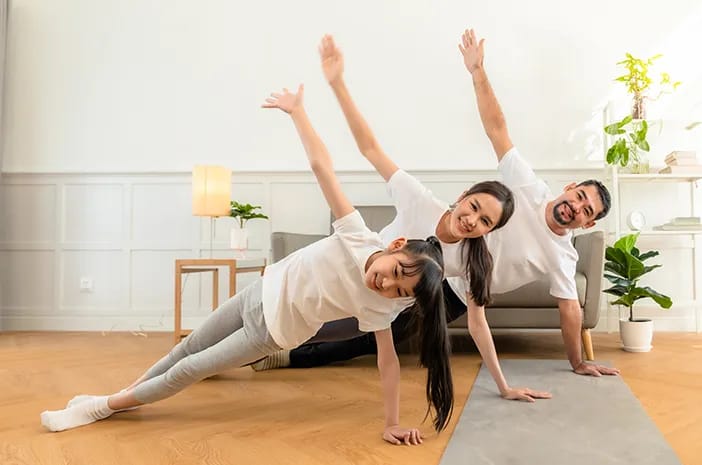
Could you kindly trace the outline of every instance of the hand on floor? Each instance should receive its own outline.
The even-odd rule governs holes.
[[[399,445],[403,444],[408,445],[417,445],[422,443],[422,436],[419,430],[415,428],[408,429],[397,426],[392,426],[390,427],[386,427],[383,436],[384,440],[392,444]]]
[[[594,364],[583,362],[573,370],[577,374],[594,376],[598,377],[602,375],[617,375],[621,372],[618,369],[601,365]]]
[[[508,388],[506,392],[502,393],[501,395],[504,399],[511,400],[516,400],[530,402],[535,402],[536,399],[548,399],[552,398],[551,393],[544,391],[535,391],[528,388]]]

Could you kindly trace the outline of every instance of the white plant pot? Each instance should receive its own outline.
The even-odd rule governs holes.
[[[248,230],[245,228],[241,228],[238,226],[236,226],[231,229],[230,234],[230,247],[235,250],[242,252],[248,250]]]
[[[625,318],[619,320],[620,336],[622,341],[623,349],[630,352],[648,352],[652,349],[653,326],[652,320],[629,321]]]

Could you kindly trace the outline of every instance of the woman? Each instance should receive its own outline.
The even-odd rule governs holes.
[[[483,236],[505,225],[514,211],[514,199],[510,190],[501,183],[493,181],[477,183],[464,193],[450,206],[438,199],[416,179],[400,169],[383,150],[350,95],[343,78],[344,65],[342,53],[328,34],[322,39],[319,49],[323,72],[339,103],[359,149],[385,180],[397,211],[397,217],[379,233],[384,242],[397,235],[409,237],[423,237],[434,235],[440,240],[444,256],[446,277],[463,277],[467,282],[465,288],[469,290],[469,296],[478,306],[484,306],[490,299],[489,289],[493,263]],[[349,330],[350,340],[307,344],[293,351],[282,351],[252,366],[256,371],[287,366],[298,367],[318,366],[375,352],[375,340],[372,334],[357,337]],[[496,357],[488,355],[485,360],[505,399],[528,400],[551,397],[549,393],[523,388],[510,388],[505,380]],[[466,307],[445,280],[443,293],[446,299],[447,321],[452,321],[466,312]],[[392,324],[395,342],[411,338],[412,314],[403,312]],[[488,334],[481,339],[487,344],[493,344],[488,329]]]

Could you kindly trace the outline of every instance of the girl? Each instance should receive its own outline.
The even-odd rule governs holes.
[[[397,211],[397,217],[379,233],[385,244],[396,236],[417,237],[437,236],[440,241],[445,261],[445,277],[460,277],[466,280],[470,298],[481,307],[489,301],[493,262],[483,235],[505,225],[514,211],[515,202],[511,191],[502,183],[491,181],[477,183],[460,195],[455,204],[449,205],[437,198],[415,178],[399,168],[383,150],[352,99],[343,78],[344,65],[342,53],[328,34],[322,39],[319,50],[323,72],[339,103],[359,149],[385,180]],[[285,366],[300,367],[317,366],[376,352],[376,342],[372,333],[344,341],[306,344],[292,351],[282,351],[267,359],[253,365],[253,369],[260,370]],[[550,397],[549,393],[534,391],[527,388],[512,388],[508,386],[501,372],[483,310],[469,314],[469,322],[474,321],[474,338],[505,399],[531,400],[535,397]],[[443,288],[446,300],[447,320],[452,321],[466,312],[466,307],[445,280]],[[410,338],[411,313],[403,313],[391,324],[396,342]],[[353,328],[349,325],[349,336],[354,337]],[[341,335],[340,325],[336,325],[336,334]]]
[[[378,366],[381,378],[385,411],[384,439],[390,443],[420,444],[421,436],[417,428],[404,428],[399,425],[399,364],[394,348],[390,324],[400,311],[412,303],[419,319],[422,345],[421,363],[428,369],[427,398],[434,413],[434,427],[438,432],[445,427],[452,413],[453,390],[449,361],[450,353],[442,294],[443,262],[438,242],[434,237],[425,241],[397,238],[384,250],[379,237],[368,229],[341,189],[326,148],[312,127],[303,107],[303,86],[296,92],[273,93],[262,107],[281,109],[291,116],[304,146],[312,169],[335,218],[333,235],[296,252],[277,263],[267,267],[263,277],[230,299],[208,317],[205,322],[129,387],[111,396],[79,396],[73,399],[64,410],[42,412],[41,422],[50,431],[61,431],[104,419],[115,413],[169,397],[198,381],[230,368],[244,366],[282,349],[294,348],[314,335],[325,322],[351,317],[358,318],[361,331],[375,332],[378,345]]]

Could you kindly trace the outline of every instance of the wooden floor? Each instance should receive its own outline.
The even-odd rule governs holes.
[[[198,384],[171,399],[130,412],[117,414],[106,421],[60,433],[45,432],[38,419],[42,410],[62,408],[75,393],[111,393],[127,385],[170,348],[172,335],[160,332],[144,337],[121,333],[0,333],[0,465],[106,464],[322,464],[437,464],[479,369],[480,358],[474,348],[465,343],[467,352],[455,354],[452,360],[456,387],[456,411],[447,432],[429,437],[422,446],[406,447],[391,446],[381,441],[382,409],[375,359],[369,356],[338,366],[306,370],[278,370],[256,373],[247,368],[233,370]],[[593,334],[597,359],[612,361],[623,372],[623,377],[685,465],[699,465],[702,461],[702,334],[657,333],[651,354],[630,354],[619,350],[617,334]],[[560,333],[511,334],[495,336],[498,351],[503,358],[564,358]],[[404,425],[418,425],[424,416],[424,371],[416,367],[415,357],[403,355],[402,418]],[[432,433],[429,424],[423,424],[423,432]]]

